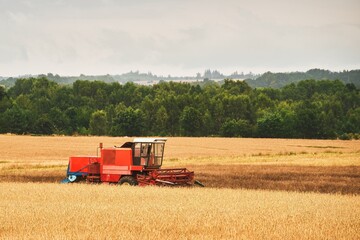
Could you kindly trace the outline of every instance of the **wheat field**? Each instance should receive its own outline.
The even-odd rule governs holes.
[[[207,239],[360,239],[360,181],[360,141],[281,139],[170,138],[167,142],[165,152],[164,167],[185,167],[194,171],[196,178],[202,181],[208,187],[202,188],[129,187],[113,185],[98,185],[76,184],[63,185],[58,183],[65,175],[68,157],[74,155],[96,155],[96,149],[99,142],[103,142],[105,147],[121,144],[133,138],[91,137],[71,137],[53,136],[49,137],[0,135],[0,239]]]
[[[275,190],[351,194],[360,194],[360,141],[285,139],[199,138],[168,138],[165,151],[163,168],[184,167],[195,172],[196,179],[202,181],[207,187],[222,188],[238,188]],[[132,141],[133,138],[123,137],[78,137],[56,136],[30,136],[0,135],[0,182],[58,182],[65,177],[65,173],[69,156],[80,155],[97,155],[97,145],[101,142],[107,147],[118,146],[127,141]]]
[[[211,162],[216,159],[220,160],[226,158],[243,158],[256,156],[279,155],[289,155],[302,153],[317,154],[329,152],[338,153],[360,153],[360,140],[345,141],[341,140],[318,140],[296,139],[265,139],[243,138],[199,138],[177,137],[170,137],[167,142],[164,156],[165,160],[174,159],[188,160],[195,159],[205,159],[212,158]],[[0,161],[15,161],[24,163],[48,161],[63,163],[67,161],[68,157],[74,155],[96,155],[98,146],[101,141],[105,147],[120,146],[125,142],[134,140],[129,137],[87,137],[81,136],[77,137],[61,136],[28,136],[6,135],[0,135],[0,142],[1,152]]]
[[[81,184],[65,185],[45,183],[0,183],[1,194],[0,207],[0,238],[5,239],[163,239],[360,239],[360,196],[346,196],[311,193],[296,193],[267,191],[197,188],[122,187],[107,185],[89,185]]]

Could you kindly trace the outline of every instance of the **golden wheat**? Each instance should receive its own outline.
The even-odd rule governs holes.
[[[155,239],[163,238],[168,239],[360,239],[360,196],[345,196],[309,193],[294,193],[246,190],[187,188],[128,187],[77,184],[73,185],[20,183],[0,183],[0,238],[7,239]]]
[[[164,166],[176,166],[199,165],[207,165],[211,164],[216,165],[285,165],[308,166],[360,166],[360,152],[321,152],[309,153],[302,152],[298,153],[289,153],[267,154],[265,155],[261,154],[246,156],[217,156],[182,158],[169,158],[164,160]]]
[[[316,153],[333,152],[340,153],[360,153],[360,140],[345,141],[339,140],[316,140],[294,139],[262,139],[240,138],[168,138],[165,153],[165,159],[184,159],[205,158],[212,157],[221,159],[225,157],[229,158],[240,157],[267,156],[276,154],[281,155],[285,155],[307,153],[311,154]],[[98,143],[103,142],[105,147],[118,146],[127,141],[132,141],[134,138],[120,137],[90,137],[46,136],[42,137],[7,135],[0,135],[0,144],[1,150],[0,161],[15,161],[25,163],[51,161],[55,163],[65,163],[70,155],[96,155]]]

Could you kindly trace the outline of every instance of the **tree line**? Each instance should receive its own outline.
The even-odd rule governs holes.
[[[255,74],[251,72],[247,73],[235,71],[229,75],[226,75],[217,70],[206,69],[203,74],[198,72],[193,76],[167,76],[157,75],[150,72],[146,73],[142,73],[138,71],[131,71],[126,73],[113,75],[108,74],[104,75],[87,75],[81,74],[78,76],[59,76],[61,75],[51,73],[34,76],[29,75],[21,78],[44,77],[50,80],[63,85],[72,84],[78,80],[86,80],[93,81],[97,80],[109,83],[118,82],[125,84],[127,82],[145,81],[149,82],[168,81],[178,81],[189,80],[198,81],[204,79],[210,80],[229,79],[243,79],[251,88],[262,88],[266,87],[277,88],[281,88],[291,83],[297,83],[300,81],[308,79],[321,80],[341,80],[344,84],[353,83],[358,88],[360,88],[360,70],[353,70],[349,71],[345,70],[340,72],[333,72],[328,70],[318,69],[311,69],[305,72],[283,72],[277,73],[267,72],[263,74]],[[0,76],[0,85],[3,85],[7,88],[13,87],[18,78],[14,77],[5,78]]]
[[[131,82],[122,85],[118,82],[108,83],[97,81],[78,80],[71,85],[61,85],[44,77],[17,79],[14,86],[7,90],[0,86],[0,133],[35,134],[95,135],[126,136],[209,136],[242,137],[297,138],[340,138],[347,139],[360,137],[360,96],[359,91],[354,84],[345,84],[338,80],[306,80],[288,85],[280,89],[266,88],[252,88],[244,81],[225,79],[221,85],[208,79],[198,83],[161,82],[152,86],[137,85]]]
[[[322,80],[341,80],[345,84],[352,83],[358,88],[360,88],[360,70],[355,70],[347,71],[345,70],[341,72],[332,72],[328,70],[318,69],[312,69],[305,72],[297,72],[281,73],[277,73],[267,72],[256,78],[248,79],[245,80],[251,87],[256,88],[262,87],[281,88],[291,83],[297,83],[303,80],[309,79]]]

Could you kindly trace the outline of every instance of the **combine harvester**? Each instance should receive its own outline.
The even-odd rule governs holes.
[[[125,142],[121,147],[103,148],[102,142],[99,144],[100,156],[78,156],[70,157],[67,172],[67,178],[61,181],[63,183],[70,183],[84,181],[91,183],[116,183],[122,185],[137,185],[144,186],[148,185],[171,186],[191,186],[195,184],[204,187],[202,183],[194,179],[194,172],[188,170],[184,168],[161,169],[163,158],[165,143],[167,139],[163,138],[135,138],[133,142]]]

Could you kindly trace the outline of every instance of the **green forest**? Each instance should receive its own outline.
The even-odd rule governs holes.
[[[351,70],[349,71],[345,70],[341,72],[333,72],[328,70],[318,69],[310,69],[309,71],[303,72],[276,73],[267,72],[256,78],[248,79],[244,80],[252,87],[262,87],[281,88],[291,83],[296,83],[300,81],[308,79],[323,80],[339,80],[346,84],[350,83],[354,84],[358,88],[360,88],[360,70]]]
[[[352,83],[345,83],[339,80],[305,80],[287,85],[278,89],[265,87],[261,88],[252,88],[244,81],[237,81],[226,79],[220,84],[210,80],[192,83],[170,82],[163,81],[152,86],[137,85],[131,82],[126,83],[80,80],[76,81],[71,85],[62,85],[43,77],[18,79],[10,89],[0,88],[0,133],[42,134],[132,136],[210,136],[243,137],[294,138],[347,139],[360,137],[360,98],[359,89]]]

